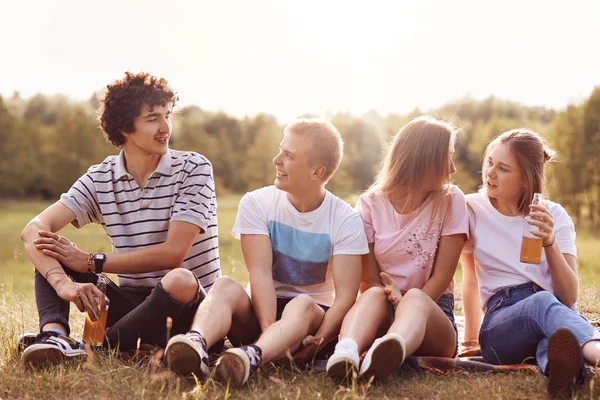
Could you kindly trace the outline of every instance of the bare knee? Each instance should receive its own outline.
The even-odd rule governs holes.
[[[184,268],[177,268],[172,270],[160,280],[163,287],[169,294],[172,298],[181,303],[188,303],[194,300],[198,293],[199,287],[199,283],[196,276],[190,271]]]
[[[304,321],[311,321],[322,316],[323,310],[315,302],[310,296],[305,294],[301,294],[292,299],[286,306],[282,314],[282,319],[287,318],[291,316],[302,316]]]
[[[375,286],[368,289],[360,295],[357,301],[357,304],[369,303],[370,304],[382,304],[387,305],[388,302],[387,297],[382,287]]]
[[[222,276],[216,279],[209,293],[209,297],[218,297],[220,302],[231,305],[235,304],[241,296],[248,297],[248,295],[243,287],[236,281],[232,278],[228,276]]]
[[[402,297],[401,302],[411,304],[424,310],[428,309],[426,307],[432,304],[435,304],[427,294],[420,289],[412,288],[407,291]]]

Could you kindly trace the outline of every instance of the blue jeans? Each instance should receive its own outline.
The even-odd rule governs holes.
[[[551,293],[543,290],[536,284],[530,282],[498,290],[489,300],[483,322],[480,330],[479,341],[483,357],[486,362],[494,364],[518,364],[537,361],[537,365],[546,373],[547,361],[547,349],[549,337],[557,328],[565,327],[571,330],[581,346],[592,340],[600,340],[600,335],[588,321],[575,310],[567,307],[563,304]]]

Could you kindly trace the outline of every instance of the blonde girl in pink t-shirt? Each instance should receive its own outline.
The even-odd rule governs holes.
[[[452,278],[456,268],[460,253],[468,234],[468,216],[464,195],[457,187],[450,184],[450,175],[457,171],[452,160],[457,129],[449,124],[430,117],[421,117],[412,120],[394,136],[379,173],[370,189],[359,199],[356,208],[364,223],[370,249],[369,254],[363,256],[363,268],[360,297],[344,319],[341,329],[340,340],[327,364],[327,374],[336,379],[348,377],[352,369],[359,371],[359,377],[384,379],[398,369],[407,356],[412,355],[454,357],[457,346],[457,332],[454,324]],[[368,350],[361,364],[359,354]]]

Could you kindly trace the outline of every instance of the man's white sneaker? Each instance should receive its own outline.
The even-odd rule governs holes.
[[[192,331],[185,334],[180,334],[175,336],[170,339],[165,350],[165,357],[168,368],[181,375],[185,376],[195,374],[199,379],[209,375],[209,359],[205,340],[198,332]]]
[[[354,340],[346,338],[341,340],[338,343],[335,348],[334,354],[329,357],[326,367],[327,376],[337,380],[351,379],[353,371],[358,373],[360,360],[358,352],[358,346]]]
[[[403,338],[399,335],[395,333],[389,333],[376,340],[366,354],[361,366],[359,376],[368,379],[372,376],[377,380],[383,380],[398,369],[403,362],[406,355],[406,347]]]

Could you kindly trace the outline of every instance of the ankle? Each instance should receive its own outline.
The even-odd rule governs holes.
[[[339,341],[335,347],[335,352],[347,352],[358,353],[358,346],[357,342],[353,339],[349,338],[344,338],[340,340]]]

